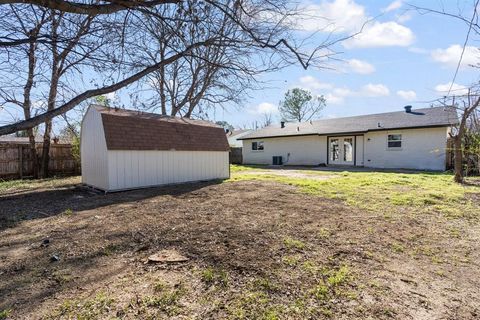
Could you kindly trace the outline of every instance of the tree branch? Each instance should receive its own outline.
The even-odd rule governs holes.
[[[96,15],[109,14],[128,9],[143,8],[150,8],[158,5],[171,4],[176,4],[182,1],[180,0],[154,0],[146,1],[124,0],[117,0],[105,1],[108,3],[100,4],[96,4],[96,1],[90,4],[72,1],[58,0],[0,0],[0,5],[9,4],[30,4],[69,13],[89,15]]]
[[[37,116],[13,124],[0,127],[0,135],[4,135],[27,129],[32,128],[45,122],[72,109],[82,102],[90,98],[116,91],[133,83],[147,75],[157,70],[161,67],[171,63],[187,54],[189,52],[194,48],[204,45],[209,45],[213,40],[207,41],[194,44],[186,48],[185,50],[146,68],[125,79],[118,82],[112,85],[106,86],[101,88],[88,90],[77,96],[61,106]]]

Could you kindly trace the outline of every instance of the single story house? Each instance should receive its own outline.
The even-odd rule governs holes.
[[[226,136],[223,128],[212,123],[205,121],[163,116],[156,114],[92,105],[88,109],[83,119],[81,129],[81,151],[82,183],[106,191],[116,191],[160,185],[229,178],[229,148]]]
[[[454,108],[436,107],[412,110],[411,106],[406,106],[404,111],[331,119],[325,119],[300,123],[283,123],[267,127],[239,138],[243,141],[243,164],[317,165],[359,166],[379,168],[434,170],[443,171],[446,167],[446,148],[450,130],[458,121],[457,113]]]
[[[226,133],[229,145],[232,147],[237,147],[241,148],[243,144],[240,138],[252,132],[252,130],[248,129],[244,130],[238,129],[240,130],[234,129],[236,130],[228,130]]]

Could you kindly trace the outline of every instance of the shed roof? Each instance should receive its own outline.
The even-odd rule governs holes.
[[[455,109],[448,107],[433,107],[431,108],[416,109],[409,112],[402,111],[350,117],[316,120],[316,121],[297,123],[286,123],[284,128],[277,124],[261,129],[239,138],[239,140],[274,137],[311,135],[328,135],[348,133],[364,133],[370,131],[389,130],[405,128],[418,128],[433,127],[450,126],[458,123],[458,117]]]
[[[96,110],[101,114],[105,135],[108,150],[166,150],[189,151],[229,151],[229,146],[223,128],[210,122],[206,121],[166,116],[162,115],[131,110],[110,108],[95,105]]]

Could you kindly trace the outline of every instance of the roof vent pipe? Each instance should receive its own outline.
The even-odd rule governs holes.
[[[285,123],[286,122],[282,121],[279,123],[281,124],[281,128],[284,128],[285,127]]]
[[[404,107],[406,113],[411,113],[412,111],[412,106],[410,105],[408,105]]]

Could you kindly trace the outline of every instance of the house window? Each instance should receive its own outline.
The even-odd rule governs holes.
[[[263,141],[260,141],[256,142],[252,142],[252,150],[257,151],[263,151],[264,149],[264,143]]]
[[[402,147],[402,135],[400,134],[392,134],[388,135],[388,148],[391,149],[397,149]]]
[[[330,144],[331,155],[330,159],[331,161],[335,161],[339,159],[339,140],[337,139],[331,139],[330,142],[331,146]]]
[[[352,162],[353,160],[353,139],[351,138],[344,138],[344,144],[343,161],[348,162]]]

